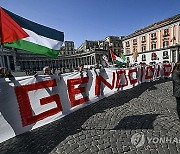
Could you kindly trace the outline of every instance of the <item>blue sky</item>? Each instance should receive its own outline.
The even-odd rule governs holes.
[[[0,0],[0,6],[1,6],[16,14],[28,19],[46,26],[51,27],[64,32],[65,36],[65,40],[70,40],[75,42],[75,46],[77,47],[86,40],[101,40],[110,35],[122,36],[123,35],[128,35],[134,32],[134,31],[150,25],[154,23],[175,15],[180,13],[180,0]]]

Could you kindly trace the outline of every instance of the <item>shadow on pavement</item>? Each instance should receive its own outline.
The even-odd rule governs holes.
[[[154,127],[153,128],[153,123],[156,119],[156,117],[160,114],[146,114],[144,115],[136,115],[124,117],[118,124],[114,129],[115,130],[124,130],[122,129],[126,130],[131,129],[129,130],[144,129],[153,129]]]
[[[85,128],[82,129],[82,125],[92,116],[98,113],[104,112],[104,110],[123,105],[123,104],[127,103],[131,100],[140,96],[143,92],[152,87],[158,84],[170,81],[170,79],[165,79],[147,83],[144,83],[133,88],[125,91],[121,91],[117,93],[99,101],[79,110],[68,115],[61,119],[31,131],[20,135],[6,141],[0,144],[0,149],[1,153],[34,153],[32,154],[39,153],[47,153],[51,152],[54,148],[69,136],[80,132],[87,129]],[[118,125],[113,129],[138,129],[139,127],[145,129],[150,129],[154,126],[151,124],[155,119],[157,115],[134,115],[130,117],[126,117],[120,121]],[[138,120],[151,121],[150,123],[151,125],[147,125],[140,126],[137,124]],[[96,129],[95,127],[91,129]]]

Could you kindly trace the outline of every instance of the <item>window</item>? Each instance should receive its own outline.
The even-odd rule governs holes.
[[[146,44],[142,44],[142,49],[141,47],[142,51],[142,52],[146,51]]]
[[[126,43],[126,47],[129,47],[130,45],[128,40]]]
[[[151,35],[151,39],[156,39],[156,33],[152,33]]]
[[[146,55],[144,53],[142,56],[142,61],[146,61]]]
[[[151,55],[151,60],[156,60],[157,58],[157,54],[153,52]]]
[[[135,46],[133,46],[133,52],[137,52],[137,47]]]
[[[136,45],[137,43],[137,39],[134,39],[133,41],[133,45]]]
[[[130,58],[128,56],[127,58],[127,62],[130,62]]]
[[[164,48],[169,46],[169,40],[167,39],[163,39],[163,46]]]
[[[145,36],[142,36],[142,42],[146,42],[146,40]]]
[[[152,41],[154,42],[151,42],[151,48],[152,50],[156,49],[156,42]]]
[[[163,59],[169,59],[168,51],[164,51],[163,54]]]
[[[128,48],[126,48],[126,54],[130,54],[130,49]]]
[[[168,36],[169,34],[169,29],[164,29],[164,35],[162,36]]]

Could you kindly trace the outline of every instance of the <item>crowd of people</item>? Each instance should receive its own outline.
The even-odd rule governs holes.
[[[40,74],[47,75],[52,75],[54,74],[59,75],[65,73],[76,72],[80,72],[90,70],[94,69],[92,68],[97,69],[102,68],[102,65],[98,64],[93,65],[95,66],[91,66],[88,68],[83,66],[85,65],[81,64],[76,68],[72,69],[71,67],[71,69],[59,68],[53,68],[55,67],[51,68],[50,66],[46,66],[42,69],[42,73],[40,70],[39,72]],[[38,72],[33,70],[27,69],[28,70],[24,70],[24,71],[27,76],[32,75],[37,75],[38,73]]]
[[[0,67],[0,78],[14,78],[14,77],[11,72],[10,70],[9,70],[5,67]]]
[[[74,69],[56,68],[52,68],[49,66],[45,66],[42,71],[44,71],[39,73],[41,74],[48,75],[52,75],[54,74],[59,75],[65,73],[74,72],[78,72],[82,73],[84,71],[95,69],[100,69],[105,67],[100,64],[96,63],[97,64],[88,67],[84,67],[84,65],[82,64],[79,65],[78,68]],[[8,78],[13,77],[13,76],[10,70],[9,70],[5,67],[0,67],[0,78]],[[136,64],[138,63],[131,64],[127,63],[127,64],[120,67],[121,68],[126,68],[133,67],[138,65],[145,66],[148,64],[144,63],[140,62],[142,63]],[[27,69],[28,70],[24,70],[25,74],[28,76],[37,76],[38,74],[38,72],[33,70]],[[111,65],[109,66],[107,67],[114,67],[114,66],[115,65]],[[117,67],[119,66],[115,66],[116,67]]]

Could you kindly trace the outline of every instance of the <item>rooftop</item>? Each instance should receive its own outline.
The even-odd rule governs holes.
[[[169,25],[178,21],[180,21],[180,14],[176,15],[167,19],[163,20],[159,22],[157,22],[144,28],[137,30],[133,33],[123,38],[125,39],[122,40],[126,40],[133,37],[137,36],[141,34],[143,34],[150,31],[157,29],[164,26]]]

